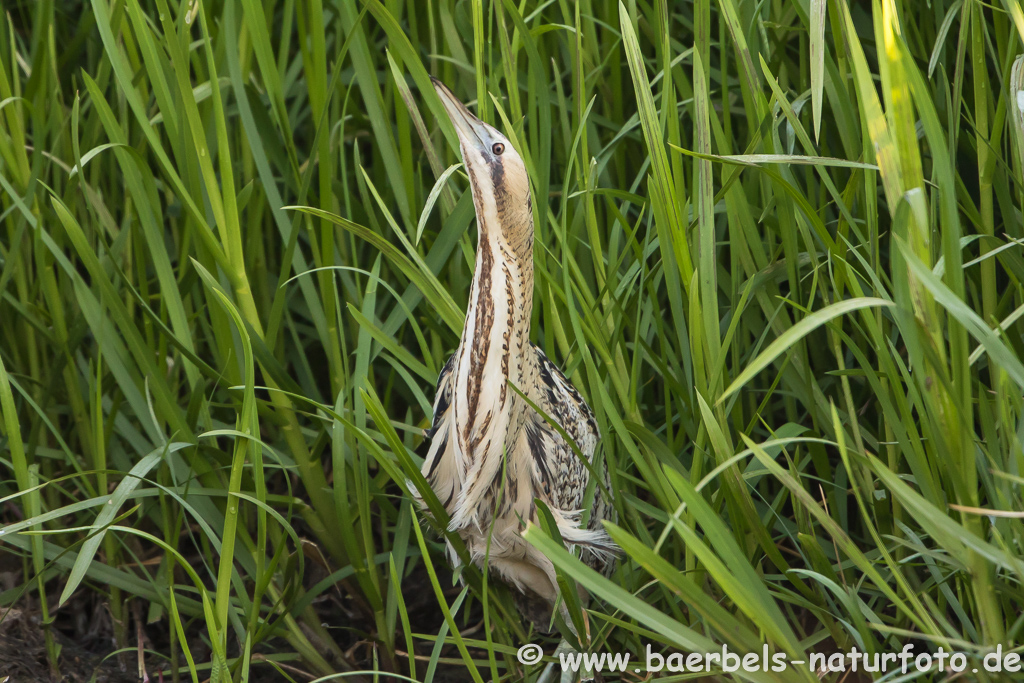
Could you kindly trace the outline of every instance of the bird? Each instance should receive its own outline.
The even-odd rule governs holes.
[[[578,547],[580,560],[607,576],[614,570],[618,549],[601,522],[616,519],[606,462],[594,460],[601,436],[592,410],[567,377],[530,339],[534,281],[534,221],[529,178],[524,160],[506,136],[474,115],[442,82],[430,79],[456,131],[476,213],[478,243],[466,317],[459,344],[438,375],[428,450],[421,472],[450,516],[448,529],[462,537],[471,560],[482,569],[486,566],[511,588],[516,608],[541,631],[548,632],[553,606],[558,603],[559,591],[553,562],[521,537],[527,523],[538,524],[537,498],[547,505],[569,550]],[[584,515],[585,497],[592,473],[602,479],[604,486],[596,486],[588,517]],[[449,559],[456,566],[460,560],[448,542]]]

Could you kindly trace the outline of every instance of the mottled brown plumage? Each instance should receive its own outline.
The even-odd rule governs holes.
[[[463,537],[473,561],[482,566],[486,564],[521,594],[519,602],[535,621],[538,603],[552,605],[559,594],[552,562],[520,537],[527,522],[538,522],[535,499],[542,499],[552,511],[567,546],[579,546],[581,559],[599,571],[610,572],[617,549],[600,524],[615,513],[598,486],[590,510],[583,512],[592,467],[608,485],[607,467],[594,458],[601,434],[590,408],[565,376],[529,339],[533,299],[533,218],[528,176],[523,161],[506,137],[471,114],[442,84],[434,84],[456,129],[475,204],[479,241],[464,330],[458,348],[441,371],[436,390],[430,449],[422,471],[452,519],[449,527]],[[541,413],[551,418],[575,444],[580,456]]]

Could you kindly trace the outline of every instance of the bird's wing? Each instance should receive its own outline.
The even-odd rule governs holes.
[[[452,420],[453,369],[455,364],[455,354],[452,354],[442,369],[438,378],[433,409],[432,427],[425,434],[432,441],[422,469],[423,474],[443,505],[448,508],[455,496],[459,479],[454,460],[448,453],[452,444],[449,436]]]
[[[613,518],[614,511],[600,491],[595,491],[594,502],[585,528],[580,528],[581,515],[591,472],[557,430],[537,411],[527,407],[524,434],[532,463],[535,494],[547,503],[559,522],[560,531],[567,542],[582,545],[590,549],[585,559],[594,566],[610,566],[610,559],[617,549],[601,525],[602,520]],[[592,411],[574,386],[540,349],[534,347],[536,362],[536,381],[531,382],[524,393],[542,412],[554,420],[575,444],[583,458],[594,467],[594,456],[601,436]],[[607,470],[604,463],[599,463],[595,472],[607,484]]]
[[[591,470],[604,481],[604,489],[608,488],[608,470],[604,463],[595,464],[594,457],[601,436],[593,413],[581,395],[543,351],[535,346],[536,374],[523,393],[542,412],[553,420],[578,447],[580,454],[575,453],[559,432],[539,412],[527,407],[523,432],[534,477],[534,494],[547,503],[558,524],[562,538],[567,544],[583,546],[585,553],[580,557],[589,565],[606,573],[610,572],[618,549],[600,523],[605,519],[614,519],[614,510],[598,488],[594,493],[594,499],[586,525],[581,524]],[[580,456],[586,460],[590,467],[584,464]]]
[[[589,476],[587,468],[563,437],[545,418],[540,412],[527,407],[525,428],[527,441],[534,465],[535,481],[541,486],[537,492],[553,507],[568,513],[580,510]],[[584,459],[592,462],[599,438],[599,433],[592,411],[567,378],[546,356],[540,349],[534,347],[536,359],[536,380],[527,386],[524,393],[538,409],[552,419],[575,443]]]

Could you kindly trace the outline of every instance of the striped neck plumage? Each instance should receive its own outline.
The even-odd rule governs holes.
[[[500,472],[506,449],[515,440],[517,395],[508,384],[524,389],[530,348],[530,321],[533,303],[532,218],[515,224],[495,220],[497,215],[478,211],[479,243],[466,320],[454,372],[455,451],[462,464],[459,469],[461,489],[452,511],[451,529],[458,529],[472,523],[482,524],[479,514],[488,507],[482,503]]]
[[[521,380],[521,361],[528,348],[533,301],[534,270],[533,263],[533,227],[532,214],[522,211],[480,211],[478,206],[478,246],[466,322],[462,337],[463,348],[473,357],[482,358],[496,357],[503,361],[496,366],[499,372],[488,379],[503,383]]]

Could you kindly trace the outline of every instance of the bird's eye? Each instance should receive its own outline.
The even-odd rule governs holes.
[[[492,147],[492,151],[494,155],[498,156],[502,154],[505,150],[505,146],[500,142],[496,142]]]

